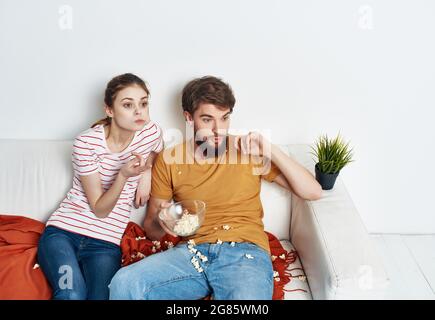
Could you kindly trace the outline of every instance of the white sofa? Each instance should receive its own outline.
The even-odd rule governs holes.
[[[380,258],[339,175],[333,190],[323,191],[322,199],[315,201],[305,201],[273,184],[263,181],[261,194],[264,210],[265,229],[278,237],[287,250],[296,249],[300,259],[290,266],[291,274],[295,276],[286,287],[285,299],[383,299],[389,282]],[[72,177],[71,154],[73,141],[37,140],[20,140],[0,139],[0,214],[22,215],[44,222],[57,207],[71,185]],[[309,151],[309,145],[302,145],[279,146],[288,154],[314,173],[314,162]],[[142,225],[145,210],[144,206],[132,212],[132,220]],[[306,279],[299,277],[304,271]],[[297,268],[302,266],[303,272]]]

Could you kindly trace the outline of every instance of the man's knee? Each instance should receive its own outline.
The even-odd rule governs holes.
[[[246,285],[234,286],[223,291],[225,292],[220,292],[218,296],[214,296],[216,300],[271,300],[273,296],[273,285],[270,285],[270,283],[263,283],[259,285]]]
[[[273,295],[273,289],[266,287],[259,287],[255,289],[257,290],[252,290],[252,288],[244,289],[246,288],[238,288],[238,290],[234,290],[231,294],[231,300],[271,300]]]
[[[146,274],[140,274],[138,275],[128,267],[123,268],[119,269],[112,279],[109,285],[110,299],[119,300],[133,300],[144,299],[144,294],[145,288],[143,287],[146,282]]]
[[[215,300],[268,300],[272,299],[274,286],[273,273],[273,269],[266,268],[263,270],[258,270],[256,275],[245,270],[245,272],[241,271],[237,274],[232,274],[220,279],[222,283],[215,289]]]
[[[127,283],[128,277],[127,273],[125,272],[125,268],[120,268],[115,274],[111,280],[109,285],[110,295],[110,299],[114,296],[118,296],[122,293],[126,291],[128,288],[129,284]]]

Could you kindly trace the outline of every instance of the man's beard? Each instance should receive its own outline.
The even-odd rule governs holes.
[[[202,155],[205,158],[218,157],[225,153],[225,152],[227,148],[228,137],[227,136],[223,136],[222,142],[218,145],[214,144],[216,143],[211,144],[206,141],[208,140],[195,140],[195,142],[198,147],[200,151],[199,151]],[[214,141],[214,135],[213,137],[213,143]]]

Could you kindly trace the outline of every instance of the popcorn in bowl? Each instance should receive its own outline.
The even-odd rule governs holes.
[[[200,227],[203,221],[205,214],[205,208],[206,206],[204,202],[200,200],[183,200],[172,204],[172,205],[167,208],[161,210],[159,214],[159,218],[170,231],[179,236],[186,237],[194,234]]]
[[[199,228],[200,222],[199,224],[199,219],[197,215],[189,214],[188,210],[184,209],[180,219],[176,221],[173,231],[177,234],[183,236],[187,236],[192,234]]]

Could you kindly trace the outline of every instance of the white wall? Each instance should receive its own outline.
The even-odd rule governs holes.
[[[231,84],[236,94],[237,102],[231,126],[238,128],[272,129],[274,143],[312,143],[321,134],[335,135],[339,131],[354,147],[356,161],[342,170],[341,174],[369,231],[374,232],[435,233],[435,211],[431,202],[435,177],[432,161],[435,157],[433,120],[435,115],[435,64],[434,60],[435,2],[428,0],[402,1],[388,0],[380,1],[332,0],[328,1],[238,0],[92,1],[76,0],[62,1],[0,0],[0,139],[71,139],[103,115],[102,100],[104,87],[111,76],[131,71],[146,79],[152,89],[151,115],[163,128],[182,127],[181,114],[179,103],[182,86],[193,77],[210,74],[220,76]]]

